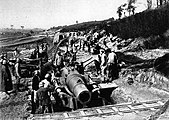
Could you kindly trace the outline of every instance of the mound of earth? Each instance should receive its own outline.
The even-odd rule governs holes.
[[[22,120],[27,118],[30,114],[30,112],[28,112],[30,109],[27,93],[25,92],[20,92],[16,95],[12,94],[6,98],[5,98],[1,101],[0,102],[0,118],[3,120],[12,120],[10,119],[17,120]]]

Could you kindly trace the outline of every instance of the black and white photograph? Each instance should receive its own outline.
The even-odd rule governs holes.
[[[169,120],[169,0],[0,0],[0,120]]]

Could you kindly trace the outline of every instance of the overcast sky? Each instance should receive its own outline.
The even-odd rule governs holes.
[[[14,28],[20,28],[21,25],[25,26],[25,28],[49,28],[54,26],[65,25],[75,24],[76,21],[80,22],[78,23],[97,20],[102,20],[107,19],[112,17],[117,18],[117,7],[127,2],[127,0],[0,0],[0,28],[9,28],[11,24],[14,25]],[[141,0],[144,1],[146,0]]]

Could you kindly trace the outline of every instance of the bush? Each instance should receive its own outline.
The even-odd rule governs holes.
[[[117,35],[122,38],[126,39],[129,38],[133,38],[142,36],[143,37],[147,37],[151,35],[158,35],[164,33],[169,27],[169,5],[165,6],[165,7],[153,10],[147,11],[141,12],[143,13],[138,13],[132,16],[115,21],[111,23],[111,27],[109,30],[109,32],[113,33],[113,35]]]

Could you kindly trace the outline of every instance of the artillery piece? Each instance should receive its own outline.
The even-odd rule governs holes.
[[[68,88],[74,95],[80,103],[84,104],[90,101],[91,97],[91,93],[90,92],[87,88],[85,83],[85,79],[82,75],[78,74],[69,74],[66,80],[66,84]]]
[[[118,87],[116,84],[112,83],[96,83],[88,76],[82,75],[77,72],[77,71],[73,72],[69,74],[68,75],[65,80],[65,85],[58,85],[57,83],[55,91],[58,94],[54,94],[57,96],[54,96],[56,99],[63,102],[61,107],[64,108],[70,108],[75,110],[78,109],[83,108],[87,108],[101,106],[106,105],[113,104],[113,100],[112,102],[110,95],[111,96],[112,91]],[[60,103],[56,104],[59,105],[59,104]],[[60,97],[58,98],[55,97]],[[62,110],[64,111],[63,108]],[[56,100],[55,102],[57,102]],[[58,107],[57,105],[56,107]]]

